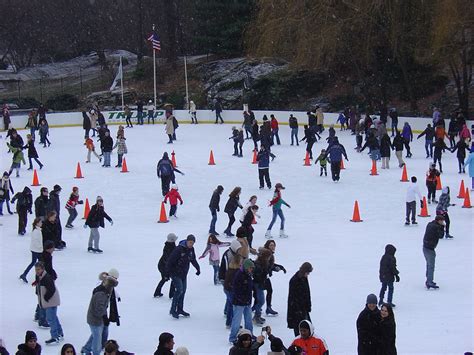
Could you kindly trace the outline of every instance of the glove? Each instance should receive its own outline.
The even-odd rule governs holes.
[[[291,208],[290,204],[289,206],[288,204],[288,208]]]
[[[182,203],[184,202],[180,202],[180,205],[184,204]]]
[[[79,204],[83,204],[83,200],[79,200],[78,203]]]
[[[400,277],[397,275],[395,275],[395,281],[398,282],[400,281]]]
[[[199,276],[201,272],[199,271],[201,270],[197,270],[196,275]]]
[[[87,229],[87,224],[84,224],[83,227],[85,229]]]
[[[199,259],[203,259],[204,257],[205,256],[200,256]]]
[[[420,205],[422,209],[424,206],[423,202],[424,201],[420,200]]]
[[[110,225],[113,226],[113,220],[110,220]]]
[[[283,271],[286,275],[287,272],[285,268],[283,266],[282,268]]]

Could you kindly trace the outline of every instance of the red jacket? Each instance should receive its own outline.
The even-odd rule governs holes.
[[[169,198],[169,200],[171,205],[177,205],[178,199],[182,205],[183,201],[177,189],[172,189],[165,195],[165,199],[164,201],[166,204]]]
[[[322,339],[317,338],[313,336],[310,337],[306,339],[304,339],[300,337],[296,338],[291,345],[295,345],[301,347],[303,350],[303,354],[308,355],[324,355],[328,354],[327,350],[326,345]]]
[[[272,118],[271,121],[271,129],[274,130],[278,129],[278,120],[277,122],[276,118]]]
[[[72,193],[70,196],[70,197],[66,204],[65,208],[68,209],[73,209],[75,208],[77,204],[82,204],[82,201],[79,201],[79,195]]]

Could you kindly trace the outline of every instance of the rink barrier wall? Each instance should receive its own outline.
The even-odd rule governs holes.
[[[65,113],[51,113],[47,114],[47,119],[50,127],[63,127],[82,126],[83,117],[81,112],[67,112]],[[299,125],[302,126],[307,123],[307,116],[305,111],[265,111],[255,110],[254,113],[260,124],[264,114],[270,119],[270,114],[274,114],[280,125],[288,125],[288,119],[291,114],[298,119]],[[409,122],[414,133],[420,133],[425,129],[427,124],[432,122],[432,118],[412,117],[399,117],[399,122],[398,126],[401,131],[404,122]],[[243,121],[243,114],[241,110],[224,110],[221,114],[225,124],[229,124],[241,126]],[[125,115],[123,111],[103,111],[107,124],[114,125],[125,124]],[[215,122],[215,112],[208,110],[197,110],[197,118],[199,123],[212,124]],[[25,115],[10,116],[11,122],[10,126],[19,129],[24,129],[29,116]],[[179,123],[191,123],[190,113],[186,110],[174,110],[174,114]],[[324,126],[328,127],[333,123],[338,129],[340,126],[336,123],[339,113],[324,113]],[[157,110],[154,115],[155,119],[155,123],[164,123],[165,110]],[[132,120],[136,123],[137,112],[133,110]],[[390,117],[386,128],[390,131]],[[0,120],[3,129],[3,119]],[[145,123],[148,117],[144,117]]]

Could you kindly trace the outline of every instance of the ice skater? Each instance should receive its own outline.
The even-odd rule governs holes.
[[[22,150],[22,148],[17,148],[13,146],[9,143],[7,143],[8,148],[9,147],[10,151],[13,155],[12,156],[12,163],[9,170],[8,175],[9,173],[9,177],[13,171],[14,170],[16,170],[16,177],[20,177],[20,173],[21,163],[26,164]]]
[[[202,259],[209,254],[209,263],[213,268],[213,277],[214,285],[220,285],[219,277],[219,273],[220,257],[219,248],[223,247],[227,247],[232,244],[229,242],[223,242],[218,239],[215,235],[211,234],[208,237],[207,245],[205,249],[199,259]]]
[[[162,195],[165,196],[169,191],[170,187],[170,183],[175,184],[175,172],[177,172],[184,176],[184,173],[183,173],[175,167],[173,165],[169,157],[167,152],[164,152],[162,157],[159,161],[157,165],[157,176],[161,179]]]
[[[20,276],[19,278],[25,283],[29,283],[26,277],[31,269],[40,258],[42,254],[43,250],[43,241],[41,229],[42,225],[42,219],[37,217],[33,222],[32,226],[32,230],[30,244],[31,258],[32,256],[31,262]]]
[[[233,237],[234,235],[231,231],[232,226],[235,221],[235,212],[238,208],[242,209],[244,207],[240,204],[239,197],[240,199],[241,188],[239,187],[235,187],[231,192],[229,195],[229,198],[225,206],[224,211],[228,215],[229,219],[228,225],[224,232],[225,235],[229,237]]]
[[[428,204],[432,203],[431,202],[435,203],[439,202],[436,199],[436,194],[437,180],[440,176],[440,172],[436,169],[436,164],[434,163],[430,163],[430,166],[428,171],[426,174],[426,179],[425,181],[428,193],[427,199]]]
[[[177,237],[174,233],[170,233],[167,235],[167,239],[164,245],[162,255],[159,260],[158,265],[158,269],[161,275],[161,279],[158,284],[154,292],[154,297],[158,298],[163,296],[162,292],[162,288],[166,282],[170,280],[170,276],[166,269],[167,260],[173,251],[176,247],[176,243]],[[173,298],[174,292],[174,286],[172,282],[169,291],[169,299]]]
[[[327,154],[331,163],[331,168],[332,180],[335,182],[340,180],[340,173],[342,157],[344,157],[348,161],[347,155],[344,146],[340,144],[336,136],[332,145],[327,148]]]
[[[433,127],[432,129],[431,124],[427,124],[427,126],[423,132],[417,136],[417,139],[422,138],[420,137],[425,136],[425,144],[426,158],[432,158],[433,156],[433,142],[435,133]]]
[[[457,151],[456,156],[457,156],[458,164],[458,173],[465,173],[465,166],[464,162],[466,158],[466,152],[470,153],[470,150],[468,146],[465,141],[466,140],[459,140],[452,149],[453,154],[456,150]]]
[[[92,206],[89,214],[84,225],[84,228],[90,227],[90,235],[88,245],[88,252],[99,253],[104,253],[99,247],[100,235],[99,231],[99,227],[105,228],[104,218],[108,220],[112,227],[113,223],[112,218],[105,212],[104,207],[103,200],[101,196],[97,196],[96,200],[96,204]]]
[[[224,189],[222,185],[218,185],[216,189],[215,189],[213,193],[209,204],[209,208],[212,216],[209,231],[209,233],[217,236],[220,235],[216,232],[215,227],[217,220],[217,214],[220,210],[219,204],[220,202],[220,196],[224,190]]]
[[[443,173],[441,159],[442,161],[442,155],[445,150],[450,150],[446,145],[443,139],[439,138],[435,141],[434,146],[433,164],[439,163],[439,169],[440,173]]]
[[[469,175],[471,178],[471,191],[474,190],[474,148],[471,148],[471,151],[469,155],[464,163],[464,167],[469,166]],[[0,211],[1,213],[1,209]]]
[[[406,220],[405,225],[410,226],[410,214],[411,216],[411,223],[414,225],[418,224],[416,221],[416,201],[418,197],[422,209],[423,205],[422,197],[417,184],[417,179],[414,175],[411,178],[411,183],[407,189],[406,198]]]
[[[378,305],[381,306],[384,302],[385,291],[388,289],[387,303],[392,307],[396,307],[392,302],[394,289],[393,285],[394,281],[398,282],[400,281],[399,272],[397,269],[395,254],[396,250],[395,246],[388,244],[385,247],[385,252],[380,261],[379,276],[380,281],[382,284],[379,296],[379,301]]]
[[[128,153],[128,151],[126,143],[126,139],[123,134],[119,134],[117,137],[116,142],[112,149],[113,150],[117,148],[117,160],[118,158],[117,165],[114,167],[122,167],[122,165],[123,155]]]
[[[18,234],[23,236],[26,232],[27,218],[27,213],[32,214],[32,196],[31,191],[29,187],[25,186],[22,192],[19,192],[15,194],[11,201],[12,205],[17,200],[16,206],[16,210],[18,215]]]
[[[0,181],[0,215],[3,215],[3,204],[6,203],[8,213],[11,215],[13,214],[10,207],[10,193],[14,195],[14,190],[12,186],[12,184],[10,180],[9,173],[5,171]]]
[[[325,149],[322,149],[320,154],[315,161],[314,165],[315,164],[316,166],[319,161],[320,164],[320,176],[324,175],[327,176],[327,164],[329,159],[328,158]]]
[[[258,152],[257,157],[259,177],[259,187],[261,190],[264,189],[264,180],[270,190],[272,186],[269,173],[270,155],[270,154],[266,148],[262,145],[259,151]]]
[[[431,288],[436,289],[440,288],[434,281],[434,275],[436,254],[435,250],[438,244],[439,240],[443,238],[444,234],[444,229],[445,223],[444,216],[440,215],[437,215],[434,220],[427,224],[423,240],[423,252],[426,262],[426,279],[425,286],[429,289]]]
[[[182,206],[183,202],[183,201],[179,192],[178,191],[178,186],[175,184],[173,184],[170,191],[165,195],[164,201],[165,205],[168,201],[169,198],[170,203],[170,207],[169,214],[170,218],[172,217],[176,219],[177,217],[177,213],[176,215],[178,200]]]
[[[85,145],[88,152],[87,153],[87,158],[86,163],[90,163],[91,159],[91,153],[95,155],[99,161],[100,162],[102,162],[102,158],[96,153],[94,143],[92,139],[88,137],[85,140],[84,146]]]
[[[281,195],[281,191],[286,188],[280,183],[276,183],[273,198],[270,202],[270,206],[272,206],[273,216],[269,226],[268,227],[265,236],[267,239],[271,239],[271,230],[277,218],[277,216],[280,217],[280,238],[285,238],[289,237],[285,233],[284,229],[285,219],[282,209],[282,204],[286,205],[288,208],[292,208],[289,204],[282,199]]]
[[[450,220],[448,212],[448,208],[451,206],[455,206],[455,204],[450,203],[450,190],[449,186],[445,186],[442,190],[442,194],[440,195],[438,204],[436,208],[436,214],[444,217],[445,225],[445,235],[446,239],[452,239],[453,237],[450,233]]]
[[[28,134],[27,137],[27,143],[23,148],[23,149],[27,149],[28,153],[29,167],[27,170],[31,170],[33,169],[32,160],[33,158],[42,170],[43,165],[39,159],[38,160],[39,157],[36,149],[34,145],[34,135]]]
[[[83,200],[79,200],[79,188],[77,187],[73,187],[72,192],[66,204],[66,210],[68,211],[69,215],[67,222],[65,226],[67,228],[73,228],[72,222],[73,223],[78,214],[76,207],[79,204],[83,204]]]
[[[315,132],[314,130],[309,128],[308,125],[304,125],[304,137],[299,142],[306,141],[307,145],[306,146],[306,151],[308,155],[309,153],[309,159],[312,160],[313,158],[312,152],[312,148],[314,144],[317,140],[316,137]]]

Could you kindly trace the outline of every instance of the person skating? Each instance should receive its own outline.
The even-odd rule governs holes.
[[[433,156],[433,142],[435,134],[435,132],[431,125],[432,124],[427,124],[427,126],[423,132],[417,136],[417,139],[422,138],[420,137],[425,136],[425,144],[426,158],[432,158]]]
[[[90,227],[90,235],[88,245],[88,252],[100,253],[104,252],[99,248],[100,235],[99,231],[99,227],[105,228],[104,218],[108,220],[112,227],[113,223],[112,218],[106,213],[104,209],[103,200],[101,196],[97,196],[96,203],[92,206],[89,214],[84,225],[84,228]]]
[[[270,116],[271,120],[270,123],[271,125],[272,141],[274,145],[274,139],[276,139],[276,144],[279,145],[281,144],[278,132],[279,132],[279,126],[278,121],[274,115],[272,113]]]
[[[439,169],[440,173],[443,173],[441,159],[442,161],[442,155],[445,150],[449,150],[449,149],[446,145],[443,139],[439,138],[435,140],[434,147],[433,164],[439,163]]]
[[[357,319],[356,324],[358,339],[358,348],[357,346],[358,355],[368,355],[377,354],[379,342],[378,330],[380,322],[380,312],[377,306],[377,298],[373,293],[367,296],[365,308],[360,313]]]
[[[51,143],[48,138],[49,132],[49,126],[47,121],[45,120],[47,119],[40,119],[39,126],[38,130],[39,130],[40,139],[40,143],[42,143],[44,148],[46,148],[46,144],[48,144],[48,148],[51,144]]]
[[[309,156],[310,160],[314,159],[313,158],[312,152],[312,148],[314,144],[317,140],[316,139],[315,131],[312,129],[307,126],[309,125],[304,125],[304,137],[299,142],[306,141],[307,145],[306,147],[306,151]]]
[[[243,218],[241,227],[238,229],[243,228],[245,231],[245,235],[250,248],[252,251],[252,253],[254,253],[254,249],[252,248],[253,236],[254,229],[252,225],[257,222],[256,221],[256,217],[260,217],[258,215],[258,209],[259,209],[258,205],[253,205],[248,208],[246,215]]]
[[[60,218],[61,204],[59,195],[62,190],[61,186],[57,184],[53,186],[53,190],[50,192],[49,197],[48,212],[52,211],[56,212],[56,220],[58,232],[58,241],[59,239],[61,245],[65,246],[66,244],[62,240],[62,226]]]
[[[430,163],[430,166],[428,171],[426,174],[426,179],[425,181],[428,193],[428,195],[427,199],[429,204],[432,202],[437,204],[436,196],[436,192],[437,180],[440,176],[440,172],[436,169],[436,164],[434,163]]]
[[[269,173],[270,155],[269,151],[262,145],[259,151],[258,152],[257,157],[259,177],[259,187],[260,189],[264,189],[264,183],[266,183],[268,188],[271,189],[271,182]]]
[[[211,221],[209,229],[209,233],[217,236],[220,235],[216,232],[215,227],[217,220],[217,214],[220,210],[219,204],[220,202],[220,196],[224,190],[223,186],[222,185],[218,185],[216,189],[214,191],[211,197],[210,204],[209,202],[209,207],[211,214]]]
[[[20,173],[21,163],[26,164],[22,150],[22,148],[17,148],[13,146],[9,143],[7,143],[7,145],[13,155],[12,156],[12,163],[8,172],[9,176],[10,176],[14,169],[15,171],[16,169],[16,177],[20,177]]]
[[[426,280],[425,285],[428,289],[432,288],[437,290],[439,287],[434,281],[434,275],[436,254],[435,250],[438,244],[439,240],[443,238],[444,234],[445,219],[443,215],[437,215],[434,220],[428,223],[426,227],[425,233],[423,239],[423,252],[426,262]]]
[[[446,231],[445,237],[448,239],[452,239],[453,237],[450,233],[450,220],[449,216],[448,211],[449,206],[455,206],[455,204],[451,204],[450,201],[450,190],[449,186],[445,186],[442,190],[442,194],[440,195],[438,204],[436,208],[436,213],[437,215],[441,215],[444,217],[445,225],[445,233]]]
[[[72,224],[76,218],[78,214],[76,207],[79,204],[83,204],[83,200],[79,200],[79,188],[77,187],[73,187],[72,192],[67,202],[65,207],[69,214],[69,216],[67,222],[65,226],[67,228],[73,228]]]
[[[242,214],[239,220],[242,224],[247,213],[251,207],[256,205],[258,199],[256,195],[252,195],[249,199],[249,200],[245,205],[242,210]],[[257,222],[258,221],[254,220],[253,219],[252,224],[256,224]],[[256,214],[255,216],[260,219],[260,215]]]
[[[11,215],[13,214],[10,207],[10,193],[14,195],[14,189],[13,189],[9,174],[6,170],[2,176],[1,180],[0,181],[0,215],[3,215],[3,204],[6,203],[8,213]]]
[[[63,330],[57,315],[58,306],[60,305],[60,299],[59,292],[51,275],[46,272],[43,262],[38,262],[35,264],[36,282],[36,293],[38,297],[38,303],[45,312],[47,322],[50,326],[50,331],[51,337],[49,340],[45,341],[46,345],[51,345],[60,343],[63,340],[64,336]]]
[[[192,99],[189,103],[189,111],[188,111],[190,115],[192,122],[190,123],[194,124],[198,124],[197,115],[197,110],[196,105]]]
[[[395,346],[396,336],[396,326],[394,314],[393,310],[391,305],[386,303],[381,306],[380,311],[379,336],[379,354],[388,355],[397,355],[396,344]]]
[[[388,287],[387,303],[394,307],[396,306],[392,302],[394,289],[393,285],[394,281],[398,282],[400,281],[399,272],[397,268],[396,259],[395,257],[396,247],[388,243],[385,247],[385,252],[380,261],[379,274],[379,279],[382,284],[381,287],[379,297],[379,306],[382,305],[387,287]]]
[[[336,136],[333,144],[327,148],[327,154],[329,157],[331,164],[331,168],[332,180],[336,182],[340,180],[340,168],[343,155],[347,162],[348,160],[347,155],[344,146],[340,144]]]
[[[458,161],[458,173],[465,173],[465,166],[464,162],[466,158],[466,152],[470,152],[469,146],[468,146],[464,140],[459,140],[452,149],[453,154],[456,150],[457,152],[456,156],[457,156]]]
[[[224,232],[226,236],[230,237],[234,236],[234,235],[231,230],[232,226],[235,221],[235,217],[234,215],[237,208],[243,209],[243,207],[240,203],[239,198],[240,198],[241,188],[239,187],[235,187],[229,195],[229,198],[225,206],[224,211],[228,215],[229,219],[228,225]]]
[[[347,122],[347,119],[344,113],[345,112],[340,112],[336,121],[336,125],[338,122],[340,125],[340,131],[343,131],[347,129],[345,126]]]
[[[317,337],[314,333],[314,327],[312,323],[308,320],[302,320],[299,324],[299,335],[292,343],[293,346],[299,346],[303,350],[303,354],[308,355],[329,355],[329,350],[323,338]]]
[[[245,140],[252,139],[252,124],[255,118],[255,116],[251,110],[247,111],[244,111],[243,115],[244,119],[242,125],[243,128],[244,126],[246,136],[245,139]]]
[[[42,219],[37,217],[33,222],[32,227],[31,239],[30,244],[31,258],[32,256],[31,262],[26,268],[23,273],[19,277],[23,282],[28,283],[28,281],[26,277],[31,269],[40,258],[43,251],[43,239],[41,231],[42,223]]]
[[[369,155],[372,162],[376,162],[376,161],[380,160],[380,145],[378,140],[372,133],[368,133],[365,138],[367,138],[365,143],[362,147],[359,152],[362,152],[367,146],[369,149]]]
[[[265,319],[261,316],[262,312],[262,308],[265,303],[265,294],[264,296],[265,285],[268,279],[268,275],[270,271],[270,259],[273,253],[268,249],[264,248],[260,248],[257,258],[254,263],[255,267],[253,275],[253,283],[254,289],[256,296],[256,302],[252,308],[255,312],[253,319],[254,323],[258,325],[262,325],[265,323]]]
[[[27,330],[25,336],[25,342],[23,343],[18,345],[16,355],[40,355],[42,350],[41,346],[37,341],[37,336],[35,332],[30,330]]]
[[[471,191],[474,190],[474,148],[471,148],[471,151],[469,155],[464,163],[464,167],[469,166],[469,177],[471,177]]]
[[[311,303],[311,294],[308,279],[309,274],[313,271],[312,265],[308,262],[304,262],[296,273],[292,277],[289,282],[289,288],[287,310],[287,325],[289,329],[293,329],[295,336],[299,336],[299,325],[302,320],[311,320],[310,315],[312,306]]]
[[[184,173],[183,173],[175,167],[173,165],[169,157],[167,152],[164,152],[162,157],[159,161],[157,165],[157,176],[161,179],[162,195],[165,196],[169,191],[170,187],[170,183],[175,184],[175,172],[177,172],[184,176]]]
[[[237,335],[237,338],[233,345],[229,351],[229,355],[258,355],[259,349],[264,343],[264,336],[260,335],[256,337],[253,336],[250,330],[244,328],[240,329]]]
[[[272,208],[273,215],[270,223],[265,234],[265,238],[271,238],[271,230],[278,216],[280,219],[280,238],[285,238],[289,237],[285,234],[284,228],[285,218],[282,209],[282,204],[286,205],[288,208],[292,208],[289,204],[282,199],[281,194],[281,190],[286,188],[280,183],[275,184],[275,189],[273,197],[269,204]]]
[[[271,147],[273,144],[272,138],[271,127],[270,123],[265,114],[263,117],[263,123],[261,127],[260,128],[260,136],[259,134],[261,146],[264,146],[265,148],[268,152],[270,156],[272,161],[276,158],[276,154],[275,156],[271,151]]]
[[[91,128],[91,120],[86,110],[82,111],[83,122],[82,126],[84,130],[84,139],[90,138],[89,137],[89,136]]]
[[[403,160],[403,156],[404,140],[402,136],[401,137],[400,132],[397,131],[392,143],[392,145],[395,150],[395,154],[398,160],[399,166],[401,168],[406,164]]]
[[[18,234],[23,236],[26,232],[27,218],[28,213],[32,214],[32,196],[30,187],[25,186],[22,192],[19,192],[15,194],[11,201],[12,205],[17,200],[16,206],[16,210],[18,215]]]
[[[92,139],[88,137],[85,140],[84,146],[85,145],[88,152],[87,153],[87,158],[86,163],[90,163],[91,156],[91,152],[92,153],[96,156],[100,163],[101,161],[102,163],[102,158],[96,153],[94,143]]]
[[[396,109],[397,108],[394,108],[390,109],[389,115],[391,119],[391,129],[392,133],[391,136],[393,137],[395,134],[395,132],[398,132],[398,113]]]
[[[270,250],[272,254],[269,260],[269,270],[268,277],[265,282],[264,289],[267,293],[266,294],[266,315],[270,315],[273,316],[278,315],[278,312],[272,309],[272,300],[273,290],[272,286],[271,279],[273,272],[277,272],[282,271],[286,274],[286,269],[281,265],[275,263],[275,258],[276,242],[273,240],[267,240],[265,244],[264,243],[264,248]]]
[[[11,122],[9,109],[7,104],[3,104],[2,111],[3,120],[4,124],[4,130],[7,131],[9,130],[9,126]]]
[[[171,254],[168,259],[166,266],[167,272],[171,276],[175,289],[171,306],[170,313],[173,318],[178,319],[180,314],[185,317],[189,317],[191,315],[184,310],[184,301],[187,285],[187,276],[190,264],[193,264],[196,270],[196,275],[200,276],[200,266],[196,260],[194,248],[193,246],[196,240],[193,234],[189,234],[186,239],[181,241]]]
[[[209,254],[209,263],[213,268],[213,277],[214,285],[220,285],[219,278],[219,273],[220,257],[219,248],[229,246],[232,244],[229,242],[221,242],[215,235],[211,234],[208,237],[207,245],[205,249],[199,259],[202,259]]]
[[[403,137],[404,141],[404,145],[407,151],[407,154],[406,157],[411,159],[412,155],[410,147],[410,142],[414,141],[413,140],[413,135],[411,127],[408,122],[405,122],[402,131],[401,136]]]
[[[117,149],[117,160],[118,158],[117,165],[114,167],[122,167],[122,165],[123,155],[128,153],[128,151],[126,143],[126,138],[122,135],[118,135],[116,142],[112,149],[113,151],[116,147]]]
[[[298,122],[297,118],[292,115],[294,114],[290,114],[289,121],[289,125],[291,132],[291,145],[293,146],[296,141],[296,145],[299,146],[298,134],[298,130],[299,126],[298,127]]]
[[[258,149],[258,141],[260,140],[259,127],[258,122],[255,118],[252,123],[252,131],[251,129],[252,135],[252,139],[254,143],[254,150],[257,151]]]
[[[43,186],[40,190],[40,195],[36,198],[34,202],[35,210],[35,217],[40,217],[43,221],[47,218],[46,217],[48,210],[48,206],[50,205],[49,200],[49,195],[48,188]]]
[[[380,153],[382,161],[382,165],[381,168],[384,169],[390,169],[389,163],[391,154],[391,150],[393,150],[393,149],[390,137],[386,131],[382,136],[381,138],[380,145]]]
[[[55,246],[55,250],[61,250],[65,247],[66,243],[61,240],[59,236],[59,224],[57,220],[57,215],[55,211],[49,211],[43,223],[42,228],[43,243],[48,240],[53,241]]]
[[[110,132],[111,131],[107,130],[104,132],[104,136],[102,140],[101,138],[101,147],[104,158],[104,163],[101,167],[110,167],[110,160],[111,154],[113,147],[113,140],[111,136],[110,137]]]
[[[166,265],[169,257],[173,251],[176,247],[176,243],[177,237],[174,233],[170,233],[167,235],[167,239],[164,245],[162,255],[159,260],[158,265],[158,269],[161,275],[161,279],[158,284],[154,292],[154,298],[163,296],[162,292],[162,288],[166,282],[170,280],[170,277],[166,269]],[[169,293],[169,298],[172,299],[174,292],[174,287],[171,282]]]
[[[174,120],[174,116],[172,112],[173,111],[167,110],[165,114],[165,132],[168,136],[169,140],[168,140],[167,144],[173,144],[173,136],[175,133]]]
[[[28,153],[29,167],[27,170],[31,170],[33,169],[32,160],[33,158],[42,170],[43,165],[39,159],[38,160],[39,157],[36,149],[34,145],[34,138],[35,137],[28,133],[27,138],[27,143],[23,148],[23,149],[27,149]]]
[[[239,157],[243,156],[242,152],[242,148],[244,141],[243,133],[242,129],[238,129],[234,126],[233,128],[232,126],[232,137],[228,138],[233,140],[234,144],[234,152],[233,156]]]
[[[136,102],[137,108],[137,125],[143,125],[144,123],[144,119],[143,121],[144,116],[143,107],[144,109],[144,104],[142,100],[140,99],[139,98]]]
[[[416,218],[416,204],[417,196],[420,203],[420,205],[423,209],[423,204],[422,197],[417,184],[417,178],[414,176],[411,177],[411,182],[407,190],[406,197],[406,220],[405,225],[410,225],[410,214],[411,216],[411,222],[413,225],[417,225]]]
[[[220,98],[217,98],[216,100],[215,98],[213,110],[215,110],[216,120],[215,119],[215,124],[219,123],[217,122],[219,118],[221,122],[220,123],[223,124],[224,122],[222,116],[223,109]]]
[[[169,216],[174,218],[176,219],[177,217],[177,213],[176,215],[177,210],[178,200],[182,206],[183,202],[183,201],[179,192],[178,191],[178,186],[175,184],[173,184],[170,191],[165,195],[164,201],[165,205],[168,201],[169,198],[170,205]]]

